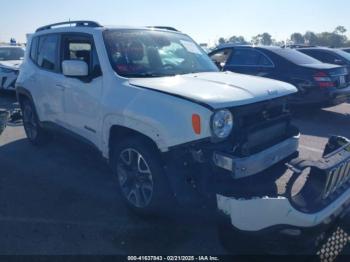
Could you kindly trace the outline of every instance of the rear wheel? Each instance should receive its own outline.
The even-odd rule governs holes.
[[[33,105],[29,100],[25,99],[22,103],[21,105],[22,109],[22,116],[24,129],[28,139],[32,144],[36,145],[40,145],[45,144],[48,140],[49,139],[49,135],[47,131],[41,127]]]
[[[140,137],[131,137],[115,145],[112,161],[113,171],[117,178],[119,191],[122,198],[129,208],[141,215],[146,215],[163,214],[169,210],[169,207],[172,207],[173,197],[172,191],[169,186],[159,153],[152,143]]]

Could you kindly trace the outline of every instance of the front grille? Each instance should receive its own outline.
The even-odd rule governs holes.
[[[251,112],[250,114],[242,115],[242,117],[240,120],[240,126],[244,128],[248,128],[252,126],[256,126],[264,123],[268,120],[274,119],[281,116],[284,112],[283,113],[284,106],[282,105],[275,105],[277,106],[267,107],[262,107],[258,109]]]
[[[350,179],[350,160],[346,161],[348,162],[343,163],[337,167],[328,172],[324,191],[323,195],[323,199],[327,198],[338,190],[345,186]]]
[[[232,110],[238,127],[236,132],[232,134],[232,140],[235,141],[236,149],[236,153],[243,157],[260,152],[273,145],[286,139],[289,132],[290,122],[290,115],[286,108],[286,102],[285,98],[281,98],[244,106]]]

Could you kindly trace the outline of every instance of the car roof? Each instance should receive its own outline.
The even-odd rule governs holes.
[[[160,31],[171,32],[175,33],[184,34],[172,27],[166,26],[138,26],[140,27],[132,26],[118,25],[114,26],[114,25],[103,26],[96,22],[92,21],[70,21],[48,25],[38,28],[33,35],[38,35],[50,33],[78,32],[86,32],[84,33],[109,30],[139,30]],[[74,25],[76,26],[71,26]]]
[[[306,47],[304,48],[297,48],[297,50],[319,50],[330,51],[334,51],[334,50],[333,48],[325,47]]]
[[[229,48],[251,48],[261,50],[269,50],[273,52],[274,50],[278,50],[282,49],[282,47],[276,46],[272,46],[254,45],[250,45],[234,44],[228,43],[230,44],[226,44],[220,45],[211,52],[214,52],[222,49]]]

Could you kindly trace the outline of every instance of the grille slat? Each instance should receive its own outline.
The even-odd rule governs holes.
[[[328,197],[335,192],[340,188],[347,182],[349,181],[350,177],[350,161],[347,162],[339,166],[335,169],[332,169],[329,173],[327,177],[323,197],[323,199],[329,198]]]
[[[347,163],[346,163],[344,164],[343,164],[339,170],[340,170],[339,173],[338,181],[337,182],[335,186],[334,191],[336,191],[342,184],[345,174],[345,170],[347,166]]]
[[[350,176],[350,161],[347,166],[347,168],[345,172],[346,173],[345,176],[345,181],[349,181],[348,180]]]
[[[335,187],[339,176],[340,174],[340,170],[341,169],[337,168],[333,175],[332,179],[332,183],[331,183],[329,191],[331,191],[328,193],[332,193],[334,192],[336,187]]]
[[[336,172],[335,168],[334,171],[333,169],[327,177],[327,181],[325,185],[324,196],[323,198],[326,199],[328,196],[329,195],[332,182],[333,178],[333,174]]]

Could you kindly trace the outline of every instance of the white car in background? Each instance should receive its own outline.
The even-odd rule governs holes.
[[[15,90],[15,84],[19,71],[20,66],[22,63],[24,55],[24,48],[19,46],[0,46],[0,90]]]

